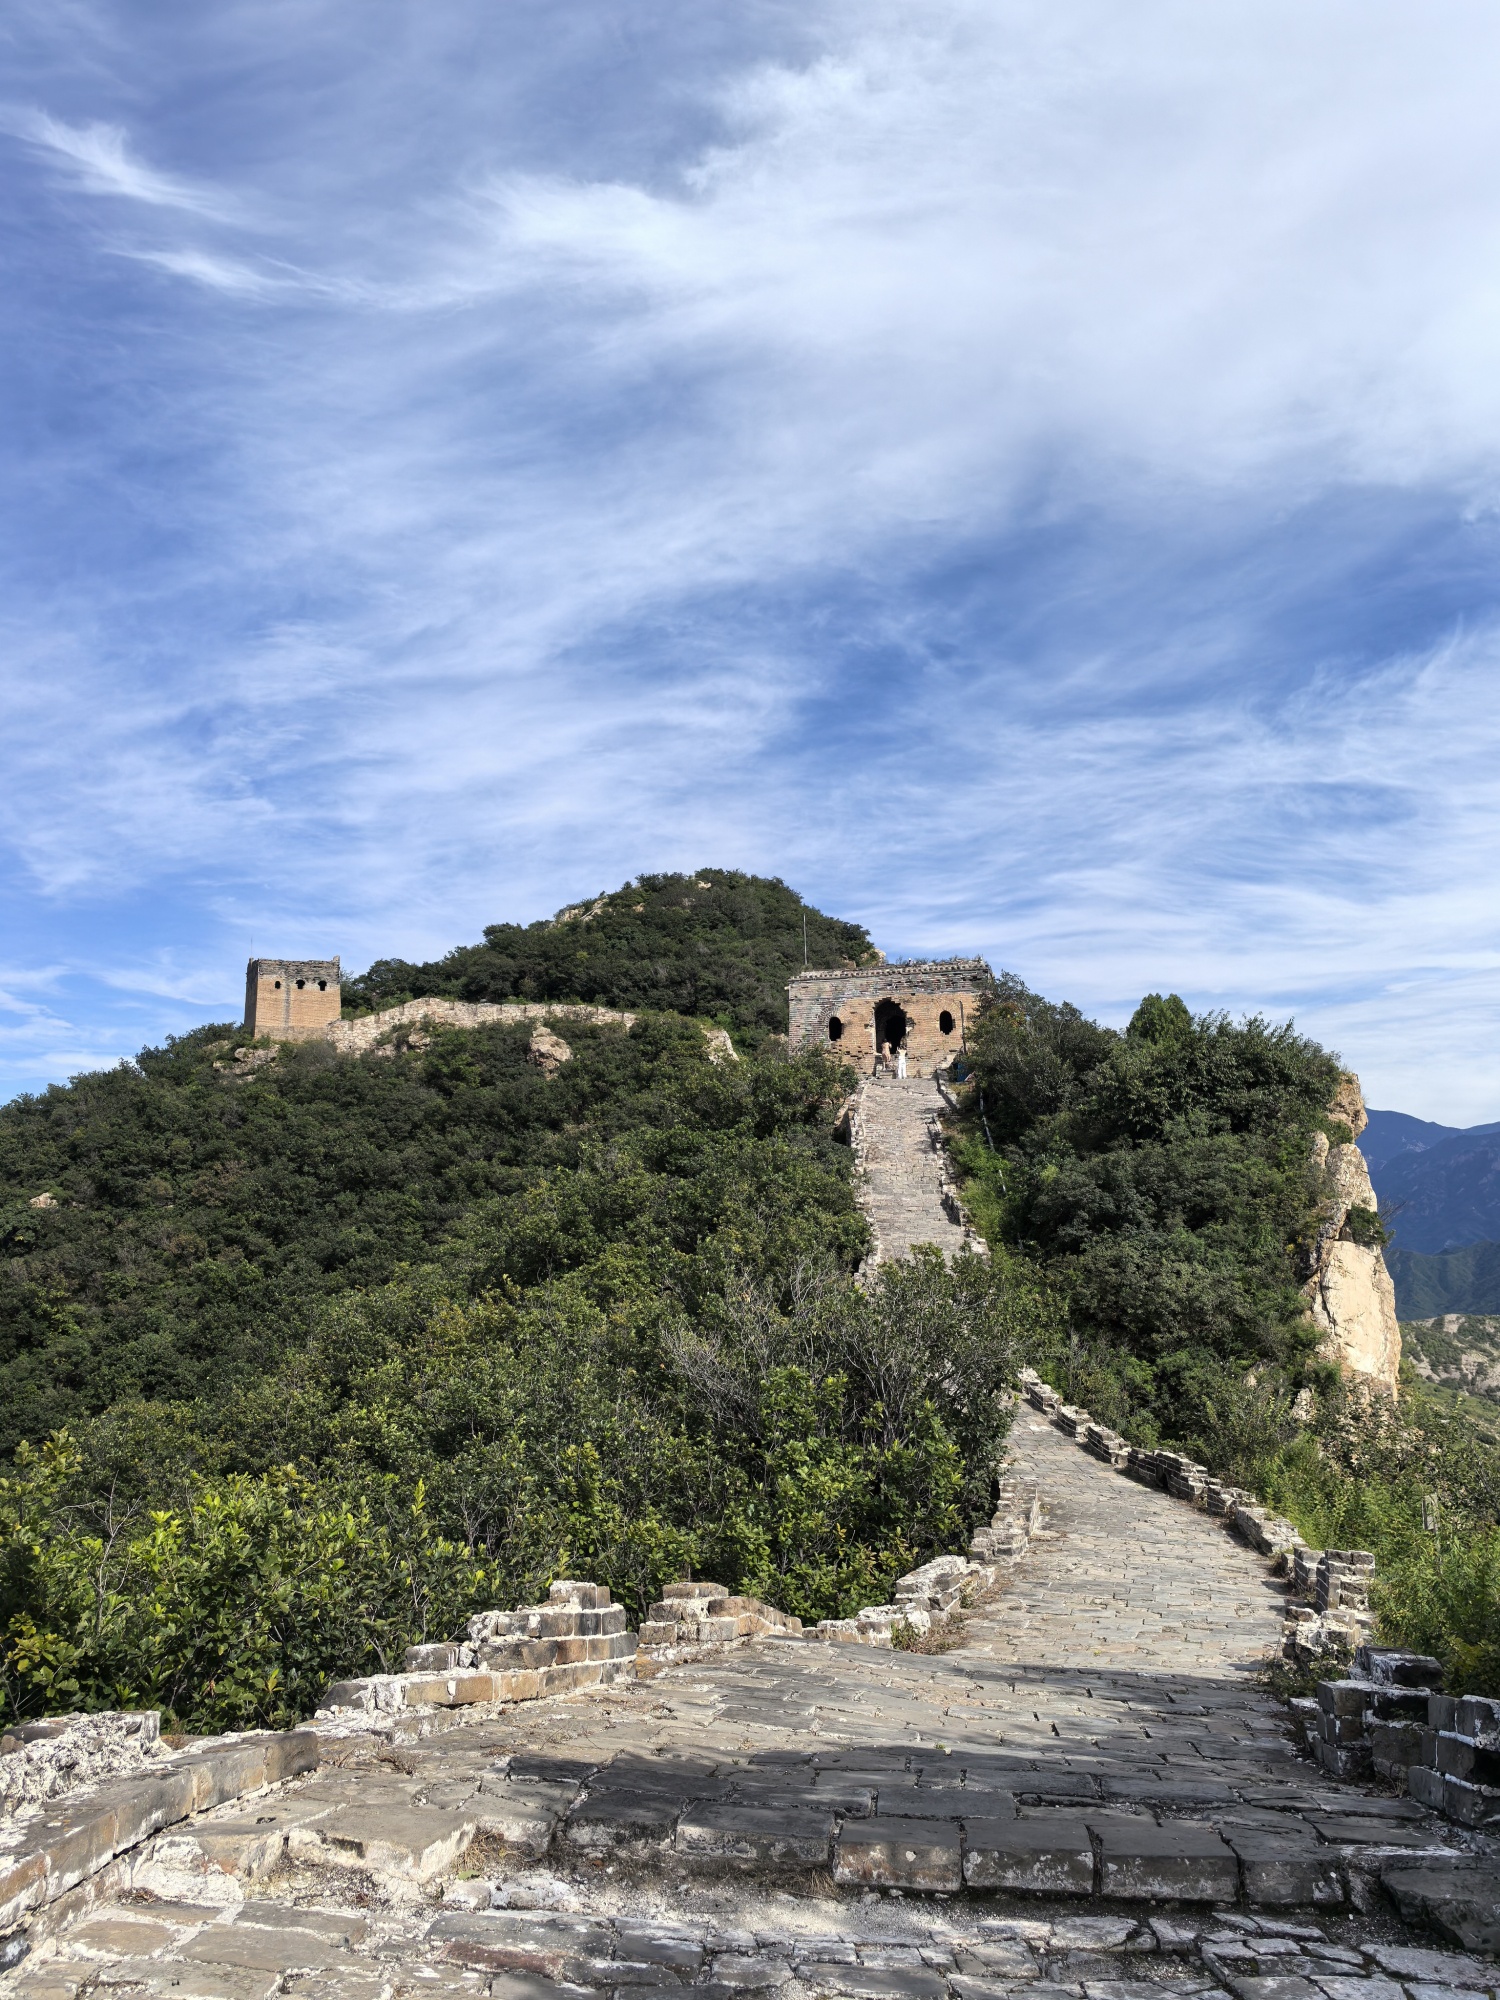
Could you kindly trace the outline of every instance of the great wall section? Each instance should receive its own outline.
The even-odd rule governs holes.
[[[806,1630],[779,1610],[702,1582],[673,1585],[636,1631],[600,1586],[559,1580],[543,1604],[481,1613],[451,1642],[411,1649],[402,1672],[334,1684],[302,1729],[167,1744],[152,1714],[57,1719],[12,1731],[0,1759],[0,1992],[27,2000],[137,1993],[186,2000],[629,1999],[641,1989],[837,2000],[1500,2000],[1500,1704],[1444,1695],[1438,1663],[1371,1644],[1368,1560],[1355,1551],[1308,1550],[1290,1526],[1176,1453],[1137,1449],[1024,1373],[996,1517],[969,1547],[901,1578],[893,1602]],[[936,1061],[894,1075],[876,1047],[847,1114],[877,1263],[930,1241],[950,1255],[976,1245],[947,1174]],[[1356,1648],[1355,1670],[1287,1708],[1259,1672],[1271,1657],[1311,1659],[1336,1640]],[[421,1002],[360,1027],[362,1049],[454,1014]],[[562,1008],[538,1008],[538,1061],[567,1060]],[[932,993],[932,1034],[950,1008]]]
[[[895,1650],[889,1630],[813,1632],[707,1585],[679,1586],[637,1638],[605,1591],[560,1583],[546,1605],[476,1619],[465,1642],[418,1652],[400,1685],[345,1684],[303,1730],[168,1747],[152,1740],[155,1722],[91,1718],[97,1753],[69,1774],[65,1724],[31,1726],[0,1766],[44,1773],[9,1817],[0,1862],[0,1922],[16,2000],[135,1990],[190,2000],[394,2000],[404,1995],[625,1996],[641,1987],[876,2000],[1151,2000],[1159,1994],[1251,2000],[1426,2000],[1496,1991],[1500,1896],[1494,1837],[1478,1821],[1500,1813],[1500,1791],[1481,1779],[1500,1736],[1500,1707],[1442,1696],[1430,1662],[1366,1649],[1362,1677],[1324,1684],[1302,1742],[1254,1670],[1283,1640],[1293,1578],[1186,1490],[1182,1497],[1099,1454],[1065,1410],[1033,1383],[1009,1445],[1015,1530],[929,1582],[923,1602],[948,1613],[964,1579],[982,1569],[986,1585],[943,1653]],[[1450,1773],[1417,1785],[1427,1735]]]

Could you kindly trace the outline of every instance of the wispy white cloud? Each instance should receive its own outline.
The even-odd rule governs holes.
[[[116,198],[221,221],[243,220],[246,212],[241,203],[212,187],[155,170],[137,156],[123,127],[98,121],[73,126],[41,109],[18,107],[0,115],[2,126],[30,142],[64,172],[70,183],[85,193]]]
[[[1040,984],[1117,1014],[1146,986],[1178,985],[1200,1002],[1293,1009],[1424,1107],[1500,1116],[1500,1076],[1482,1014],[1500,943],[1500,909],[1476,856],[1493,849],[1497,736],[1493,509],[1500,456],[1495,185],[1500,148],[1487,82],[1500,25],[1477,1],[1307,9],[1277,0],[1244,21],[1169,0],[1124,15],[1101,0],[946,0],[920,19],[886,0],[746,9],[734,46],[701,52],[702,12],[647,7],[626,54],[603,10],[581,7],[571,40],[526,4],[509,12],[504,46],[466,6],[435,0],[416,36],[354,38],[321,7],[290,0],[270,25],[245,6],[199,24],[166,73],[85,112],[80,81],[24,134],[76,187],[126,198],[81,229],[65,307],[38,278],[26,337],[67,351],[66,399],[86,391],[89,425],[54,424],[16,476],[49,527],[11,594],[17,660],[0,830],[39,910],[157,898],[177,949],[234,1004],[247,931],[358,956],[438,949],[501,914],[536,915],[641,868],[721,859],[778,871],[903,940],[981,944]],[[160,936],[68,958],[150,992]],[[80,252],[109,248],[107,282]]]

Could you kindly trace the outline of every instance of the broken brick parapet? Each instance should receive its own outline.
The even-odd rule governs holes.
[[[625,1608],[613,1604],[605,1586],[565,1579],[552,1584],[547,1602],[510,1611],[490,1610],[471,1617],[464,1640],[408,1648],[403,1673],[366,1676],[330,1684],[318,1711],[318,1719],[358,1727],[409,1709],[470,1707],[523,1701],[600,1686],[633,1671],[638,1639],[627,1627]]]
[[[1302,1733],[1322,1770],[1345,1780],[1384,1778],[1421,1805],[1467,1827],[1500,1827],[1500,1701],[1475,1695],[1451,1696],[1443,1692],[1444,1669],[1436,1657],[1364,1644],[1356,1651],[1349,1675],[1320,1682],[1316,1698],[1295,1704]]]

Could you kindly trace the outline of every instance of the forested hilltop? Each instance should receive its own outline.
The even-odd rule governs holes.
[[[970,1036],[953,1146],[991,1256],[946,1267],[929,1255],[853,1284],[868,1240],[837,1115],[855,1079],[828,1051],[787,1049],[784,984],[807,955],[815,966],[872,962],[868,934],[807,907],[782,883],[708,870],[637,882],[544,925],[501,926],[431,966],[382,962],[350,985],[355,1009],[421,996],[579,1000],[635,1012],[635,1026],[563,1022],[571,1056],[552,1071],[533,1059],[531,1024],[398,1031],[366,1055],[295,1044],[255,1069],[232,1061],[235,1025],[200,1030],[123,1066],[0,1108],[0,1420],[10,1469],[0,1481],[0,1704],[6,1715],[141,1702],[196,1728],[288,1721],[310,1713],[329,1678],[391,1667],[411,1641],[452,1632],[473,1607],[534,1599],[557,1574],[596,1576],[636,1613],[678,1575],[707,1575],[812,1618],[883,1600],[903,1569],[957,1547],[987,1515],[1021,1361],[1140,1442],[1173,1442],[1282,1507],[1314,1544],[1376,1549],[1387,1635],[1443,1654],[1457,1684],[1500,1692],[1500,1446],[1464,1417],[1463,1398],[1410,1381],[1395,1407],[1351,1395],[1318,1352],[1300,1286],[1327,1201],[1313,1140],[1348,1136],[1329,1111],[1339,1064],[1289,1025],[1192,1015],[1178,998],[1150,995],[1120,1032],[1003,978]],[[1437,1493],[1444,1533],[1422,1530],[1423,1499]]]
[[[546,926],[499,926],[434,968],[373,968],[355,996],[384,1003],[414,992],[584,1000],[638,1012],[633,1028],[564,1022],[571,1057],[550,1075],[531,1059],[531,1025],[398,1033],[365,1057],[304,1043],[250,1070],[229,1060],[236,1028],[214,1026],[0,1111],[0,1409],[14,1466],[0,1488],[0,1699],[10,1714],[146,1700],[199,1727],[306,1715],[331,1676],[395,1666],[410,1641],[451,1631],[474,1606],[533,1599],[556,1574],[594,1575],[638,1613],[673,1576],[707,1573],[812,1618],[882,1599],[897,1575],[986,1519],[1016,1358],[1044,1347],[1054,1307],[1024,1275],[918,1262],[865,1293],[850,1284],[868,1240],[834,1119],[853,1076],[819,1052],[791,1057],[784,1038],[786,977],[808,956],[835,965],[873,957],[867,934],[806,907],[781,883],[707,870],[644,880]],[[704,1020],[731,1027],[739,1059],[715,1061]]]
[[[419,965],[396,959],[379,960],[345,987],[346,1014],[433,995],[471,1001],[574,1000],[629,1009],[661,1009],[708,1018],[725,1027],[754,1032],[787,1029],[786,981],[807,962],[820,967],[875,964],[879,957],[863,927],[831,918],[807,905],[782,882],[709,868],[691,876],[653,874],[531,926],[504,924],[485,927],[482,944],[456,948],[440,960]]]

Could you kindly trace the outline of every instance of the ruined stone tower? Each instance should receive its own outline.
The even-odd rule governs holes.
[[[993,984],[990,969],[982,959],[884,965],[861,970],[807,971],[788,982],[790,1046],[823,1045],[866,1075],[874,1073],[882,1049],[905,1049],[909,1072],[915,1076],[930,1075],[934,1067],[959,1053],[979,1002]]]
[[[324,1039],[328,1025],[339,1020],[341,1011],[340,962],[337,957],[322,961],[288,961],[262,958],[250,960],[247,966],[245,1018],[247,1038],[252,1041],[264,1037],[285,1041]]]

